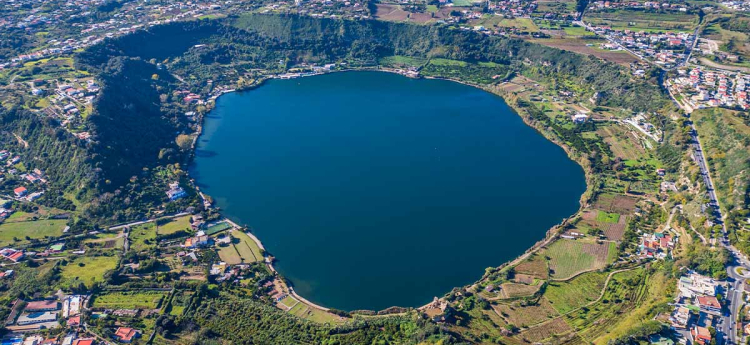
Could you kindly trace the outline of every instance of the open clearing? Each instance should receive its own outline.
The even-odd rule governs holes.
[[[174,218],[169,221],[164,221],[166,223],[157,225],[157,234],[162,235],[167,235],[175,233],[182,230],[190,230],[190,216],[184,216],[182,217]]]
[[[147,291],[149,292],[113,292],[95,296],[92,305],[93,308],[117,309],[158,309],[166,294],[165,292]]]
[[[574,52],[585,55],[593,55],[601,59],[619,64],[625,66],[629,66],[630,63],[638,61],[637,57],[623,51],[609,51],[595,48],[586,44],[591,44],[591,41],[578,38],[551,38],[549,39],[534,39],[528,40],[531,42],[551,47]],[[605,41],[597,41],[600,42],[607,42]]]
[[[72,260],[62,267],[61,276],[68,280],[68,283],[74,283],[78,281],[85,283],[89,288],[93,283],[103,281],[103,277],[106,272],[114,269],[117,265],[119,258],[113,255],[112,256],[79,257]]]
[[[46,237],[56,237],[61,236],[66,224],[67,220],[38,220],[36,221],[14,222],[7,222],[0,225],[0,246],[10,246],[17,242],[13,239],[15,238],[19,240],[19,242],[27,242],[26,237],[33,239],[42,239]]]

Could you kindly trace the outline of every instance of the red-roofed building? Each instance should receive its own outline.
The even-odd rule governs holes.
[[[17,251],[7,256],[6,258],[14,262],[18,262],[20,260],[24,257],[24,253],[21,251]]]
[[[138,337],[141,333],[139,331],[131,328],[121,327],[120,326],[115,333],[114,338],[115,338],[122,342],[126,343],[130,343],[133,339]]]
[[[67,321],[67,325],[70,326],[76,326],[80,324],[80,315],[76,316],[74,316],[69,318]]]
[[[22,197],[26,195],[27,193],[27,189],[24,187],[18,187],[14,189],[14,192],[17,197]]]
[[[721,305],[716,297],[712,296],[700,296],[696,299],[698,300],[698,304],[701,310],[707,313],[717,315],[721,314]]]
[[[54,311],[58,309],[58,302],[50,300],[43,300],[41,301],[36,301],[28,302],[24,310],[28,312]]]
[[[78,339],[73,342],[73,345],[93,345],[94,343],[94,339],[92,338],[87,338],[83,339]]]
[[[711,335],[708,329],[704,327],[703,327],[696,326],[691,329],[691,334],[695,340],[696,343],[703,344],[709,344],[711,341]]]

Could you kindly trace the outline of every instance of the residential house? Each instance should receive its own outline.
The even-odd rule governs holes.
[[[14,193],[16,196],[17,197],[22,197],[26,195],[28,191],[27,190],[25,187],[21,186],[14,189]]]
[[[716,297],[712,296],[699,296],[697,299],[698,305],[702,311],[708,313],[708,314],[719,315],[721,314],[721,305]]]
[[[712,338],[710,333],[708,329],[704,327],[696,326],[691,329],[691,334],[695,342],[695,343],[700,344],[706,345],[710,343]]]
[[[120,326],[115,333],[114,338],[124,343],[131,343],[133,339],[137,338],[140,334],[140,331],[131,328],[121,327]]]

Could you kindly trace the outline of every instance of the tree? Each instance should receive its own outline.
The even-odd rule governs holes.
[[[181,134],[177,136],[176,141],[177,145],[179,146],[181,150],[186,151],[191,149],[192,143],[192,137],[188,135],[184,134]]]

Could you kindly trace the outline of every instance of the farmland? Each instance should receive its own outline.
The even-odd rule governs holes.
[[[111,292],[95,296],[92,304],[92,308],[114,309],[158,309],[167,293],[164,292]]]
[[[652,32],[658,32],[677,31],[688,32],[694,30],[698,23],[698,15],[679,13],[664,13],[646,12],[639,10],[619,9],[605,12],[587,12],[584,18],[587,23],[599,26],[599,25],[610,26],[614,29],[619,30],[630,30]]]
[[[131,228],[129,238],[131,242],[131,248],[137,251],[144,250],[155,246],[156,232],[156,226],[153,222],[149,223],[138,225]]]
[[[551,282],[548,286],[545,292],[545,296],[559,313],[564,314],[582,306],[598,298],[606,280],[606,273],[594,272],[590,272],[578,276],[570,280],[562,282]]]
[[[184,217],[172,218],[174,219],[163,221],[166,223],[160,224],[160,221],[157,221],[157,235],[169,235],[177,232],[183,230],[190,230],[190,216],[182,216]]]
[[[35,221],[13,222],[6,222],[0,225],[0,246],[7,246],[19,243],[28,242],[27,237],[30,239],[43,239],[46,237],[56,237],[62,235],[63,230],[67,221],[65,220],[37,220]]]
[[[113,255],[114,256],[90,256],[78,257],[72,260],[62,267],[62,276],[65,277],[67,283],[71,285],[74,283],[81,282],[89,286],[93,285],[93,283],[103,281],[103,277],[106,272],[115,268],[117,265],[119,258]]]
[[[261,261],[263,260],[263,255],[257,244],[246,234],[240,231],[231,231],[232,243],[228,245],[220,246],[219,249],[219,255],[221,259],[229,264],[249,263]]]
[[[591,241],[563,239],[555,242],[546,249],[544,253],[549,259],[549,263],[553,278],[562,279],[567,279],[581,272],[605,267],[608,263],[610,247],[610,243],[598,243]]]
[[[493,309],[501,315],[511,324],[521,327],[526,327],[534,325],[552,318],[558,315],[557,311],[552,306],[546,298],[541,298],[537,304],[526,306],[521,306],[514,304],[501,304],[493,306]]]

